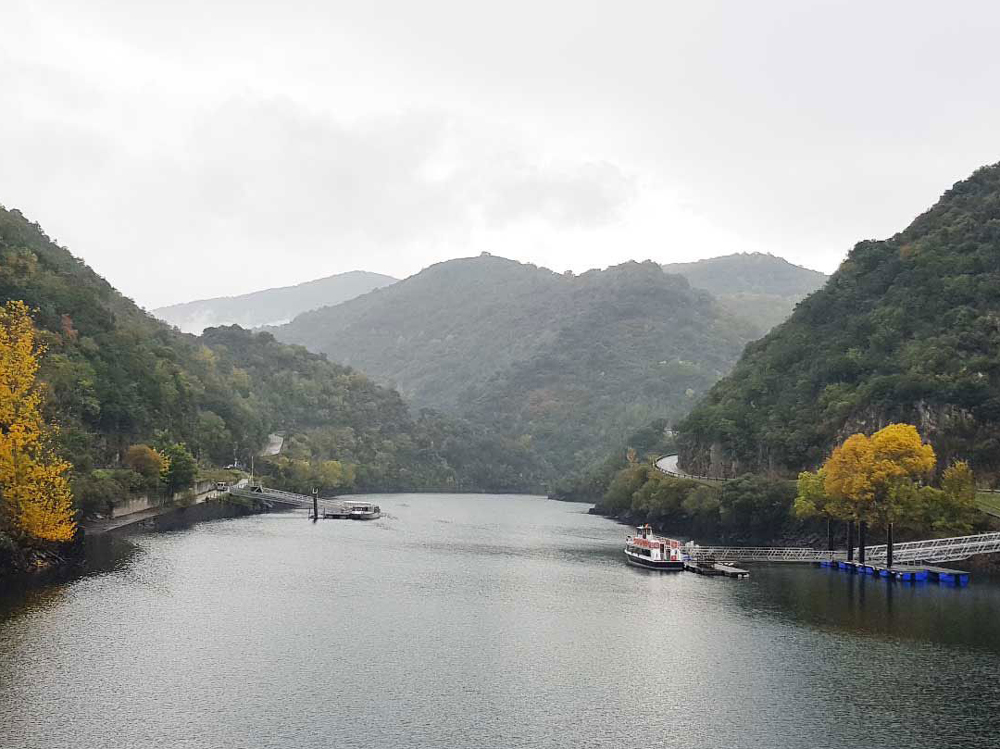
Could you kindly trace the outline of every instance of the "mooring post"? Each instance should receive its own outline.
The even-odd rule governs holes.
[[[863,520],[859,524],[859,557],[858,561],[863,566],[865,562],[867,522]]]
[[[318,520],[318,489],[314,488],[312,492],[313,498],[313,521]]]
[[[854,555],[854,521],[849,519],[847,526],[847,561],[849,562],[853,561]]]
[[[893,565],[893,523],[888,521],[887,526],[886,544],[887,548],[887,567],[891,568]]]

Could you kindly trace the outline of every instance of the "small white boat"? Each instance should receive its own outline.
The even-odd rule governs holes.
[[[331,518],[351,519],[360,520],[370,520],[377,519],[381,516],[381,511],[379,506],[369,502],[345,500],[337,500],[337,509],[327,509],[324,513],[324,517]]]

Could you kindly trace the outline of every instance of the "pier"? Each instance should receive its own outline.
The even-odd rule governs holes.
[[[749,577],[749,571],[734,566],[730,564],[725,564],[710,562],[693,562],[689,561],[684,563],[684,569],[697,574],[709,576],[722,576],[739,579]]]
[[[851,573],[872,575],[902,582],[924,582],[929,580],[961,587],[968,585],[971,576],[969,572],[965,571],[924,564],[901,564],[890,567],[878,564],[842,561],[825,562],[819,562],[819,566],[843,570]]]
[[[235,496],[259,500],[271,505],[304,508],[310,510],[310,518],[314,520],[321,519],[377,519],[380,515],[380,507],[369,502],[334,499],[326,499],[289,492],[256,485],[234,485],[227,488],[228,493]]]

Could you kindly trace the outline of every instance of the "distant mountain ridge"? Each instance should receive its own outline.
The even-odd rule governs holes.
[[[942,463],[959,458],[971,461],[979,476],[1000,475],[1000,163],[979,170],[947,191],[942,198],[901,232],[886,240],[859,242],[824,287],[801,302],[791,317],[764,338],[749,345],[732,373],[721,381],[679,426],[682,468],[694,473],[735,476],[750,471],[772,471],[789,474],[816,467],[835,443],[853,432],[870,433],[894,421],[911,422],[932,442]]]
[[[767,253],[738,253],[685,263],[663,264],[664,272],[682,275],[695,287],[710,292],[732,313],[755,324],[763,334],[789,316],[798,302],[824,285],[829,277],[825,274],[793,264],[782,258]]]
[[[0,207],[0,305],[15,299],[27,303],[46,349],[38,376],[44,385],[46,417],[58,425],[57,451],[73,464],[73,498],[84,513],[103,512],[108,502],[117,503],[130,491],[129,477],[122,478],[121,460],[129,445],[183,442],[204,465],[223,465],[256,454],[275,430],[286,434],[281,454],[255,464],[270,480],[305,490],[399,490],[434,489],[522,491],[541,487],[541,474],[530,451],[467,422],[426,411],[415,415],[396,391],[378,385],[360,373],[299,347],[282,344],[267,333],[254,333],[235,326],[210,328],[199,337],[183,333],[144,312],[17,210]],[[354,480],[335,483],[323,466],[333,461],[348,469]]]
[[[386,275],[364,271],[350,271],[290,286],[268,289],[230,297],[219,297],[171,305],[152,310],[152,314],[188,333],[200,334],[205,328],[236,324],[248,329],[289,322],[300,313],[320,307],[339,303],[394,283],[398,280]]]
[[[745,343],[757,334],[756,329],[732,317],[707,293],[693,288],[684,278],[664,273],[655,262],[631,263],[575,276],[488,255],[441,262],[384,290],[300,315],[292,323],[272,329],[278,339],[304,345],[367,372],[378,381],[395,386],[413,403],[456,413],[533,446],[551,464],[554,476],[594,459],[627,434],[657,417],[678,419],[711,384],[729,370]]]

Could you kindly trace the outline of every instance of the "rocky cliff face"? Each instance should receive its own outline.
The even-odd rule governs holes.
[[[823,456],[855,432],[870,435],[892,423],[902,422],[914,424],[922,436],[933,444],[941,468],[954,461],[967,458],[969,444],[976,443],[983,445],[996,444],[995,425],[978,421],[972,410],[949,404],[936,404],[920,401],[891,411],[869,405],[851,414],[823,447]],[[701,442],[684,434],[679,447],[679,465],[686,473],[722,478],[732,478],[748,473],[763,473],[779,477],[794,478],[798,470],[815,466],[790,467],[782,464],[770,451],[766,443],[760,442],[749,456],[738,456],[727,441],[719,440]],[[992,486],[1000,477],[1000,467],[981,461],[978,466],[977,478],[980,484]]]

